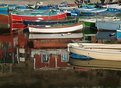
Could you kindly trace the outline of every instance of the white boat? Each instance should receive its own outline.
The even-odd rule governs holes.
[[[98,30],[120,30],[121,28],[121,20],[119,18],[113,17],[104,17],[106,18],[98,19],[96,22],[96,26]]]
[[[107,11],[107,8],[77,8],[81,11],[79,12],[86,13],[96,13],[94,14],[103,12]]]
[[[83,29],[83,24],[75,24],[77,25],[65,26],[63,25],[59,26],[55,26],[55,27],[51,25],[45,25],[44,27],[42,26],[30,26],[28,27],[29,31],[29,32],[34,33],[63,33],[68,32],[66,33],[71,32],[78,31]]]
[[[117,4],[106,4],[108,5],[103,5],[102,7],[110,9],[110,8],[115,9],[121,10],[121,5]]]
[[[59,6],[58,9],[63,10],[68,10],[77,9],[79,7],[77,6]]]
[[[29,39],[57,39],[55,38],[59,39],[57,38],[61,39],[65,39],[72,38],[70,39],[82,38],[83,37],[83,33],[65,33],[61,34],[29,34]]]
[[[68,46],[68,51],[79,55],[83,55],[91,58],[102,60],[110,60],[121,61],[121,47],[120,43],[118,47],[118,44],[114,45],[116,44],[105,44],[103,45],[99,44],[100,45],[96,44],[93,45],[92,43],[92,47],[90,43],[90,45],[87,45],[91,47],[85,47],[85,45],[80,43],[69,43]],[[94,46],[98,45],[97,48],[93,48]],[[116,49],[112,47],[117,46],[117,48]],[[119,46],[120,49],[118,49]]]

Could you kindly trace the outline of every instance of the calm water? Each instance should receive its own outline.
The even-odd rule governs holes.
[[[85,68],[80,70],[60,70],[62,69],[58,70],[50,71],[49,70],[43,71],[39,71],[33,70],[33,64],[32,66],[29,64],[34,62],[26,62],[21,65],[17,64],[13,65],[13,69],[12,73],[5,72],[0,74],[0,88],[34,88],[32,87],[39,88],[73,88],[120,88],[121,86],[121,73],[120,69],[118,70],[105,70],[101,69],[97,70],[91,70],[91,67],[88,69]]]
[[[57,70],[51,71],[53,70],[39,71],[33,70],[33,65],[29,64],[32,63],[34,62],[32,62],[28,63],[27,61],[26,63],[19,64],[14,64],[12,68],[13,68],[12,73],[10,73],[7,71],[2,71],[1,69],[3,68],[0,68],[0,84],[0,88],[121,88],[121,71],[119,70],[105,70],[101,69],[97,70],[90,70],[91,68],[90,69],[74,70]],[[7,65],[6,68],[3,69],[5,70],[10,68]],[[2,35],[2,32],[1,33]]]

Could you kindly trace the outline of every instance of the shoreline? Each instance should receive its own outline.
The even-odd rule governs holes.
[[[0,0],[0,3],[11,4],[17,4],[21,5],[28,4],[36,4],[36,2],[43,2],[43,5],[54,4],[61,4],[59,3],[63,2],[67,0],[33,0],[35,1],[31,0]],[[70,3],[74,3],[74,0],[69,0],[66,2]]]
[[[1,5],[2,3],[9,4],[17,4],[21,5],[30,4],[36,4],[36,2],[43,2],[43,5],[54,4],[61,4],[59,3],[63,2],[67,0],[0,0]],[[71,4],[75,4],[74,3],[75,0],[68,0],[67,2]],[[91,3],[98,2],[100,2],[100,0],[90,0]],[[108,0],[106,0],[106,1],[107,1]]]

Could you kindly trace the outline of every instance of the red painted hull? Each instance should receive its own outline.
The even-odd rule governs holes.
[[[52,20],[63,19],[67,17],[67,14],[65,13],[60,13],[60,14],[48,16],[30,16],[20,15],[14,14],[10,14],[11,24],[11,30],[16,29],[21,29],[26,27],[26,25],[22,23],[22,20],[39,20],[37,19],[42,18],[44,20]]]
[[[56,15],[44,16],[45,15],[41,16],[31,16],[23,15],[11,14],[11,19],[12,21],[16,21],[29,20],[39,20],[37,19],[42,18],[44,20],[51,20],[62,19],[66,18],[67,14],[65,13],[60,13]]]

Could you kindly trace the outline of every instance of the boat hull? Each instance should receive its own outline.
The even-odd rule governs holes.
[[[96,26],[98,30],[117,30],[121,29],[121,23],[120,19],[112,18],[104,18],[96,21]],[[110,26],[109,27],[109,25],[110,25]]]
[[[89,57],[101,60],[110,60],[121,61],[121,54],[120,50],[114,49],[109,49],[114,46],[106,46],[108,47],[104,46],[104,48],[102,45],[102,49],[99,45],[97,48],[98,49],[94,49],[93,47],[88,48],[90,47],[87,48],[86,46],[84,49],[83,45],[75,45],[77,46],[72,45],[68,45],[69,49],[69,52],[75,53],[80,55],[84,55]]]
[[[10,16],[12,21],[16,21],[29,20],[36,20],[40,19],[47,20],[51,20],[62,19],[66,18],[67,14],[66,16],[66,13],[59,13],[59,14],[47,16],[41,15],[42,16],[36,15],[37,16],[33,15],[29,16],[31,15],[24,15],[10,14]]]
[[[76,23],[78,21],[76,19],[64,20],[66,19],[62,20],[23,20],[23,23],[26,25],[46,25],[59,24],[72,23]]]
[[[77,25],[70,26],[66,27],[68,26],[64,27],[63,26],[59,27],[48,27],[44,28],[32,26],[27,27],[29,28],[29,32],[32,33],[59,33],[72,32],[80,30],[84,29],[83,28],[83,24],[79,24]]]

